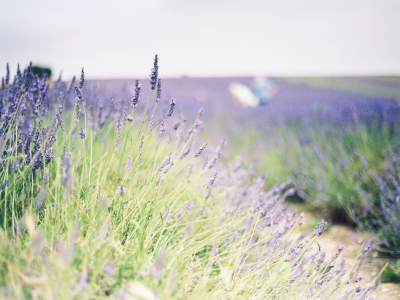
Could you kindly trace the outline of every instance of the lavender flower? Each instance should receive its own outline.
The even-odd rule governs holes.
[[[203,164],[202,168],[203,170],[207,167],[208,163],[208,158],[209,160],[208,156],[207,156]]]
[[[166,130],[165,123],[164,124],[164,119],[161,120],[160,129],[159,127],[161,138],[163,135]]]
[[[171,128],[175,131],[179,128],[180,124],[180,122],[178,122]]]
[[[168,112],[167,117],[171,117],[173,113],[174,109],[174,107],[176,104],[175,100],[176,101],[173,97],[171,100],[170,107]]]
[[[342,259],[342,260],[336,268],[335,271],[337,274],[341,273],[345,268],[345,259]]]
[[[142,135],[141,140],[139,145],[139,149],[137,150],[141,151],[144,143],[144,135]]]
[[[200,211],[200,215],[202,216],[205,215],[205,210],[204,206],[203,206]]]
[[[76,95],[80,101],[83,101],[83,98],[82,93],[80,89],[81,88],[79,88],[75,86],[75,89]]]
[[[239,217],[242,209],[240,206],[235,212],[234,214],[234,218],[235,218]]]
[[[152,70],[150,76],[151,80],[150,82],[151,88],[153,91],[156,87],[156,85],[158,77],[158,57],[159,56],[155,55],[154,62],[154,66]]]
[[[132,159],[130,155],[129,154],[127,159],[126,166],[126,171],[129,173],[132,169]]]
[[[208,168],[212,168],[216,163],[221,155],[222,155],[222,151],[226,144],[226,138],[223,138],[219,146],[216,151],[215,156],[213,158],[210,162],[208,166]]]
[[[129,115],[126,116],[126,120],[129,122],[132,122],[133,120],[133,119],[132,115],[127,114]]]
[[[366,255],[371,250],[374,243],[375,243],[375,239],[372,239],[364,248],[362,252],[362,255]]]
[[[82,127],[81,128],[79,134],[81,138],[81,139],[85,139],[86,133],[85,129]]]
[[[140,96],[141,86],[142,86],[139,81],[140,80],[136,80],[135,85],[135,90],[133,96],[132,94],[131,105],[132,107],[136,107],[137,104],[139,100]]]
[[[152,118],[151,117],[149,129],[149,134],[151,134],[154,128],[154,119]]]
[[[115,112],[117,111],[113,97],[111,97],[111,100],[112,106]]]
[[[79,89],[82,89],[84,84],[85,76],[84,72],[84,68],[82,67],[81,73],[81,77],[79,83]]]
[[[21,72],[19,62],[17,65],[17,77],[22,77],[22,73]],[[20,85],[19,83],[18,85]]]
[[[119,119],[116,124],[117,136],[115,146],[116,151],[118,149],[121,137],[122,123]]]
[[[55,156],[54,149],[45,149],[45,161],[46,165],[50,163],[53,160]]]
[[[333,257],[332,260],[333,261],[337,259],[345,247],[342,245],[340,245],[337,251]]]
[[[164,218],[167,220],[170,213],[170,208],[167,208],[167,210],[164,215]]]
[[[216,172],[215,171],[213,178],[210,179],[208,184],[207,187],[208,188],[210,188],[214,183],[216,179],[218,173]]]
[[[121,184],[118,191],[119,191],[120,195],[123,196],[126,192],[126,188]]]
[[[164,174],[165,174],[170,170],[173,165],[173,163],[172,163],[168,165],[167,165],[165,169],[164,170]]]
[[[28,135],[31,128],[32,118],[31,114],[31,110],[28,106],[28,108],[25,113],[24,120],[22,128],[23,128],[23,133],[27,135]]]
[[[160,100],[161,96],[161,79],[158,79],[157,86],[157,95],[156,102],[157,104]]]
[[[61,118],[61,115],[60,114],[56,114],[57,119],[58,123],[58,127],[59,125],[63,131],[65,130],[65,126]]]
[[[315,234],[318,236],[322,236],[327,225],[327,222],[322,219],[322,220],[315,228]]]
[[[181,159],[182,159],[188,155],[190,153],[191,149],[192,141],[190,141],[190,143],[188,145],[188,149],[184,152],[180,158]]]
[[[127,115],[128,117],[127,111],[128,113],[128,108],[126,105],[124,108],[122,119],[122,123],[125,124],[126,124],[127,120]]]
[[[7,62],[6,69],[6,73],[5,84],[7,85],[9,84],[10,74],[9,65]]]
[[[76,121],[79,121],[80,117],[80,110],[79,101],[78,103],[79,99],[77,97],[76,99],[76,104],[75,109],[76,117]]]
[[[193,165],[190,165],[188,174],[187,174],[186,178],[187,182],[190,182],[190,179],[189,178],[191,174],[193,171]]]
[[[192,210],[194,208],[194,204],[190,202],[185,206],[186,210]]]
[[[194,157],[196,157],[200,156],[200,155],[204,149],[205,149],[208,144],[207,142],[206,144],[205,144],[199,148],[199,150],[195,153]]]

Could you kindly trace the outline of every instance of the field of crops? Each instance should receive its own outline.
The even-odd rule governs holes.
[[[280,89],[271,105],[251,109],[233,106],[226,87],[233,79],[159,79],[157,56],[149,80],[131,81],[85,81],[83,68],[80,80],[58,79],[54,83],[33,74],[31,65],[24,71],[18,70],[13,79],[7,71],[0,90],[0,236],[0,299],[375,299],[374,292],[381,280],[381,271],[369,282],[360,277],[360,268],[375,246],[380,253],[394,257],[400,254],[400,131],[398,122],[400,111],[395,98],[400,85],[396,79],[387,83],[389,92],[382,98],[369,94],[350,94],[334,88],[328,93],[291,80],[275,79]],[[310,226],[303,214],[285,204],[293,202],[304,202],[308,210],[332,222],[341,222],[372,234],[374,238],[362,242],[357,255],[346,260],[341,257],[344,246],[339,243],[334,254],[327,253],[320,242],[328,225],[324,220]],[[251,78],[234,79],[248,84]]]

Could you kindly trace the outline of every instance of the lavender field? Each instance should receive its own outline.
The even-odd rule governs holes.
[[[374,276],[363,276],[362,265],[369,262],[373,253],[391,263],[400,253],[400,137],[398,100],[400,84],[397,78],[348,78],[361,84],[347,86],[333,78],[331,87],[327,81],[293,78],[272,78],[280,89],[270,104],[253,109],[233,105],[227,86],[233,81],[249,84],[252,78],[193,78],[163,79],[158,77],[158,60],[156,55],[149,79],[138,80],[86,81],[83,69],[79,80],[59,78],[54,81],[33,74],[32,66],[11,76],[7,68],[0,91],[0,149],[0,298],[8,299],[376,299],[376,290],[381,282],[396,281],[398,269],[383,262]],[[341,257],[345,247],[338,238],[335,251],[327,251],[326,233],[337,222],[364,232],[358,251],[353,257]],[[316,225],[305,218],[309,213],[320,218]],[[294,209],[293,202],[301,203],[306,213]]]
[[[183,77],[177,78],[163,79],[163,100],[167,102],[170,97],[177,98],[186,115],[194,116],[201,107],[208,112],[206,118],[212,120],[217,119],[227,112],[232,122],[245,121],[250,125],[264,126],[273,122],[278,122],[297,117],[306,117],[317,110],[341,110],[350,109],[356,105],[361,105],[371,102],[379,102],[387,106],[396,105],[396,101],[400,100],[400,79],[387,77],[348,77],[326,78],[323,82],[321,78],[270,78],[278,87],[278,92],[269,105],[255,108],[244,108],[237,105],[233,105],[228,87],[231,82],[238,82],[250,86],[252,77],[210,78],[197,78]],[[129,93],[134,86],[134,80],[104,80],[95,82],[107,87],[109,91],[120,91],[124,89]],[[143,83],[149,79],[142,79]]]

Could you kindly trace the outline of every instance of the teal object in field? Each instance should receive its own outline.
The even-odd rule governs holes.
[[[268,78],[262,77],[255,77],[251,84],[251,88],[253,92],[258,99],[259,101],[259,105],[263,105],[268,104],[272,97],[276,94],[277,90],[276,85],[273,83]]]

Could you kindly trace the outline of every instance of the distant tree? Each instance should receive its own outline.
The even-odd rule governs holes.
[[[42,78],[43,74],[46,73],[48,78],[51,78],[52,74],[52,70],[50,68],[38,66],[34,65],[32,68],[34,74],[39,76],[39,78]]]

